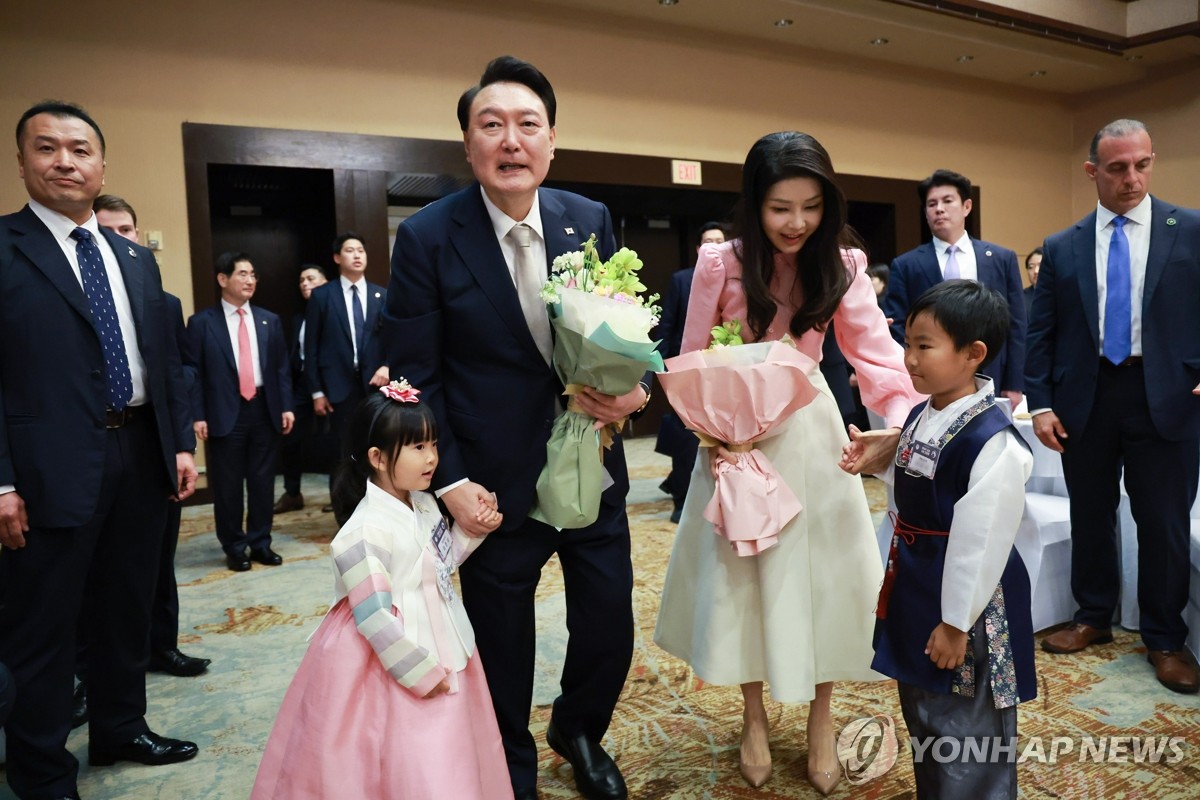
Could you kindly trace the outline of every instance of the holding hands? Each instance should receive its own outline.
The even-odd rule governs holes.
[[[446,492],[441,498],[454,520],[469,537],[480,537],[498,528],[504,517],[499,511],[496,496],[479,484],[468,481]]]
[[[881,430],[862,431],[853,425],[849,425],[850,442],[844,445],[839,465],[842,470],[851,474],[876,474],[884,472],[896,454],[900,435],[900,428],[890,428]]]

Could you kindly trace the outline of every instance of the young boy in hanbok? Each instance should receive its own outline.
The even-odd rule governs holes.
[[[337,599],[316,632],[288,690],[270,736],[251,796],[252,800],[327,800],[334,797],[361,800],[492,800],[512,797],[506,760],[485,677],[474,647],[474,634],[450,575],[481,540],[448,528],[433,497],[426,492],[438,462],[436,420],[408,383],[396,380],[361,402],[350,422],[350,453],[335,476],[333,502],[336,512],[350,517],[331,543]],[[495,507],[481,501],[475,517],[488,526],[500,520]]]
[[[1004,343],[1010,321],[1006,303],[1002,296],[974,281],[949,280],[926,291],[910,309],[906,322],[905,362],[916,389],[931,396],[911,412],[896,450],[887,449],[883,438],[851,428],[851,441],[843,450],[842,467],[850,472],[874,471],[894,485],[897,519],[877,609],[872,668],[897,680],[903,715],[912,741],[918,798],[1017,798],[1016,705],[1036,697],[1029,577],[1014,544],[1024,505],[1024,485],[1032,466],[1032,457],[995,397],[992,381],[976,374]],[[958,747],[937,743],[939,739],[956,740]],[[934,756],[954,752],[953,762]]]

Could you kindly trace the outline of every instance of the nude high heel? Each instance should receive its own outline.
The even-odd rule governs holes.
[[[740,749],[739,750],[739,772],[748,785],[754,788],[760,788],[771,778],[773,766],[770,762],[765,765],[752,765],[748,764],[743,761]],[[744,745],[746,734],[746,730],[744,726],[742,736],[742,741]]]

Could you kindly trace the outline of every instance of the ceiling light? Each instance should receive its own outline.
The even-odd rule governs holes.
[[[1030,72],[1028,77],[1043,77],[1047,74],[1045,70],[1038,69]]]
[[[1141,56],[1143,55],[1133,54],[1126,57],[1126,60],[1130,62],[1141,60],[1145,57]]]
[[[888,38],[878,37],[869,41],[869,44],[873,46],[880,46],[887,45],[889,42]]]
[[[774,21],[773,25],[778,28],[784,28],[789,27],[794,24],[794,20],[785,18]]]
[[[678,4],[679,0],[658,0],[659,5],[666,7],[667,6],[673,6]]]
[[[956,59],[958,63],[966,63],[972,61],[974,57],[972,55],[968,55],[964,54],[965,55],[961,55]]]

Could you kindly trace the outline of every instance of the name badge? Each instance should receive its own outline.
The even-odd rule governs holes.
[[[905,471],[909,474],[933,479],[940,454],[940,449],[931,444],[914,440],[911,444],[911,455]]]
[[[451,551],[453,538],[446,523],[444,518],[438,520],[439,521],[432,535],[432,543],[436,554],[440,562],[447,565],[451,560]]]

